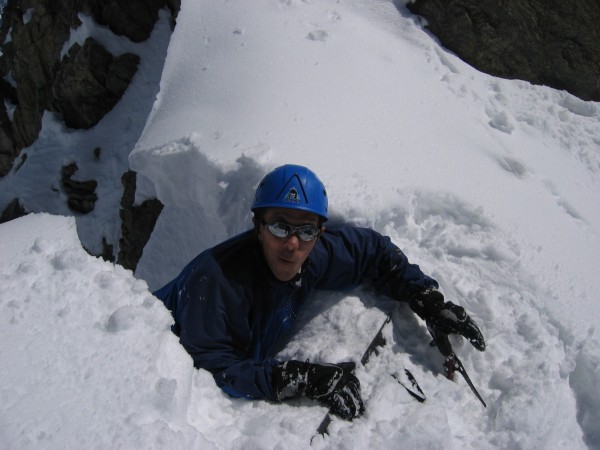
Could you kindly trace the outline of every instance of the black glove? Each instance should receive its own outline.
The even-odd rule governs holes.
[[[355,363],[327,364],[319,364],[290,360],[274,366],[273,381],[277,399],[282,400],[300,395],[317,400],[329,407],[331,412],[345,419],[350,420],[363,414],[364,408],[360,391],[360,383],[354,374]]]
[[[434,289],[428,289],[414,295],[409,302],[411,309],[425,321],[434,341],[441,353],[445,356],[449,356],[453,351],[450,343],[448,339],[448,334],[458,334],[468,339],[471,344],[480,351],[484,351],[486,346],[482,333],[476,324],[466,312],[463,307],[456,305],[451,302],[445,302],[442,294],[438,291]]]

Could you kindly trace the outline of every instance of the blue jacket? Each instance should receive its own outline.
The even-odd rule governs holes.
[[[298,278],[289,282],[280,282],[272,274],[265,260],[255,231],[250,230],[201,253],[185,267],[179,276],[154,293],[172,313],[175,323],[173,330],[193,359],[195,367],[210,371],[218,384],[224,391],[235,397],[277,399],[272,384],[273,367],[280,362],[273,358],[273,352],[294,322],[298,313],[314,289],[346,290],[367,282],[379,293],[398,300],[407,300],[413,292],[429,287],[438,287],[437,282],[423,273],[417,265],[410,264],[403,252],[387,238],[370,229],[351,227],[341,227],[326,230],[317,241]]]

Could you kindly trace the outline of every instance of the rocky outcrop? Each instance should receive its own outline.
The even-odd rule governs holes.
[[[10,0],[4,10],[0,32],[0,40],[3,44],[0,59],[0,97],[6,101],[0,102],[0,176],[6,176],[20,150],[32,144],[38,136],[44,111],[56,111],[64,117],[66,125],[72,128],[88,128],[93,126],[118,102],[136,71],[139,58],[133,54],[112,55],[93,39],[88,39],[83,46],[75,44],[62,59],[63,48],[70,35],[70,30],[82,24],[77,14],[82,13],[92,17],[97,23],[107,26],[116,34],[128,37],[131,41],[139,42],[148,38],[158,18],[159,9],[168,7],[175,17],[179,10],[179,0],[60,0]]]
[[[52,87],[51,109],[62,114],[65,123],[68,127],[78,129],[82,128],[87,129],[97,124],[119,101],[137,70],[139,58],[136,54],[127,53],[114,57],[92,38],[87,38],[83,46],[74,44],[64,58],[56,74]]]
[[[11,118],[6,110],[4,101],[0,105],[0,176],[6,175],[10,169],[13,161],[21,149],[32,144],[36,139],[40,130],[43,111],[51,106],[51,89],[54,76],[60,63],[60,52],[70,33],[70,29],[78,26],[80,22],[76,14],[75,1],[54,2],[50,0],[33,0],[28,2],[11,1],[5,7],[0,35],[0,42],[4,42],[0,59],[0,95],[10,103],[13,109]]]
[[[519,79],[567,91],[585,100],[600,101],[600,2],[596,0],[527,0],[517,1],[479,0],[415,0],[407,5],[410,11],[425,18],[427,27],[445,47],[454,52],[462,59],[479,70],[492,75],[512,79]]]
[[[89,37],[84,43],[65,48],[72,30],[81,26],[80,13],[90,17],[98,24],[107,27],[117,35],[126,37],[134,42],[141,42],[149,38],[158,19],[160,10],[166,7],[170,9],[173,28],[180,6],[179,0],[9,0],[4,10],[0,30],[0,155],[0,177],[16,173],[28,157],[24,151],[19,161],[15,161],[22,149],[34,143],[38,137],[44,112],[51,111],[62,117],[66,126],[75,129],[93,127],[116,105],[128,87],[138,68],[139,56],[130,53],[112,54],[98,42]],[[123,221],[119,255],[120,263],[133,271],[163,206],[157,200],[150,200],[134,206],[135,174],[128,172],[124,177],[127,181],[120,214]],[[97,180],[76,180],[77,162],[62,166],[59,189],[66,195],[68,207],[75,214],[86,214],[94,210],[97,199]],[[28,213],[16,197],[1,214],[0,221],[8,221]],[[114,260],[113,245],[104,237],[99,236],[102,240],[102,258]],[[101,152],[100,148],[94,148],[94,157],[99,160]]]
[[[149,199],[136,206],[134,203],[135,198],[136,180],[136,172],[132,171],[128,171],[123,175],[121,180],[124,187],[120,213],[121,223],[121,238],[119,242],[119,252],[117,262],[125,268],[135,271],[137,265],[142,255],[145,246],[149,239],[163,207],[162,203],[156,199]]]
[[[29,213],[25,209],[21,204],[18,198],[15,198],[5,209],[0,216],[0,224],[4,223],[17,218],[27,215]]]
[[[158,18],[158,11],[166,6],[171,10],[173,19],[175,18],[180,8],[180,0],[89,0],[84,3],[83,7],[88,14],[95,18],[96,22],[102,25],[108,26],[115,34],[127,37],[134,42],[141,42],[145,40],[149,37]]]
[[[67,205],[72,211],[83,214],[86,214],[94,210],[95,204],[98,198],[96,192],[97,184],[97,180],[89,180],[81,181],[73,180],[72,177],[79,169],[76,163],[74,162],[62,167],[61,174],[61,186],[67,196]]]

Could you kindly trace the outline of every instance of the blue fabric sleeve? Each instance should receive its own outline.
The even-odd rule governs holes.
[[[414,292],[430,287],[438,287],[437,281],[423,273],[418,265],[410,263],[406,256],[389,238],[367,228],[349,227],[341,227],[326,231],[320,241],[321,245],[315,247],[310,261],[315,263],[315,270],[321,273],[321,278],[316,287],[322,289],[346,289],[355,287],[361,284],[371,285],[377,293],[382,294],[401,301],[407,301]]]
[[[183,282],[170,294],[179,296],[175,319],[179,327],[180,342],[192,357],[196,368],[204,368],[212,373],[218,386],[232,396],[253,399],[265,398],[275,400],[276,396],[272,386],[272,376],[273,368],[277,361],[270,359],[259,361],[248,359],[249,348],[252,341],[252,332],[249,320],[252,300],[240,294],[229,281],[224,279],[217,264],[208,255],[200,266],[202,270],[192,270]]]

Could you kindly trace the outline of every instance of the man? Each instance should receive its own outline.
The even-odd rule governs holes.
[[[301,395],[320,401],[341,417],[348,419],[360,416],[364,411],[359,381],[354,374],[354,363],[331,364],[275,360],[273,351],[286,335],[300,310],[314,289],[346,290],[367,282],[379,293],[409,304],[413,311],[424,320],[443,354],[451,351],[447,335],[451,333],[461,334],[480,350],[485,350],[484,340],[477,326],[461,307],[445,301],[436,281],[423,273],[417,265],[410,264],[403,252],[385,237],[370,229],[346,226],[326,230],[323,224],[328,218],[328,201],[325,187],[313,172],[302,166],[284,165],[267,174],[258,186],[252,207],[254,228],[203,252],[187,265],[179,276],[155,293],[171,311],[175,322],[173,330],[193,359],[195,367],[210,371],[221,388],[231,396],[279,401]]]

